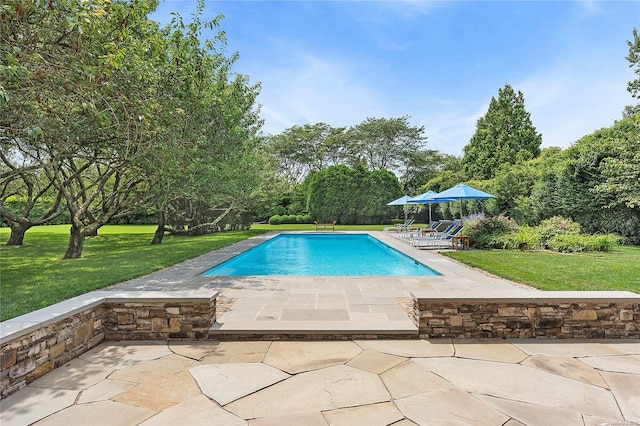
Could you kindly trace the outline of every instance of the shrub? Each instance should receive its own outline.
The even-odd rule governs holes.
[[[272,225],[280,225],[281,223],[281,217],[278,215],[273,215],[269,220],[269,224]]]
[[[557,216],[544,221],[539,226],[533,227],[525,226],[519,227],[511,219],[501,216],[484,219],[478,218],[467,222],[463,230],[463,234],[470,236],[472,245],[477,248],[489,249],[494,248],[528,250],[547,249],[559,252],[610,251],[615,245],[620,243],[622,238],[614,234],[598,235],[584,235],[580,233],[580,225],[569,219]]]
[[[281,223],[284,224],[295,224],[297,223],[297,219],[296,215],[285,215],[281,217]]]
[[[304,215],[303,218],[303,222],[301,223],[309,224],[313,223],[311,215]]]
[[[540,235],[537,227],[535,228],[527,226],[523,226],[518,228],[515,232],[502,235],[496,238],[498,243],[502,248],[507,249],[532,250],[541,248],[540,245]]]
[[[580,225],[570,219],[559,216],[555,216],[543,221],[536,228],[539,235],[541,249],[542,248],[549,248],[549,242],[557,235],[577,235],[581,233]]]
[[[299,224],[303,224],[304,222],[304,216],[302,215],[296,215],[296,223]]]
[[[620,237],[612,234],[602,235],[584,235],[572,233],[566,234],[558,234],[549,240],[548,245],[551,250],[570,253],[573,252],[600,251],[610,251],[614,246],[620,242]]]
[[[469,236],[472,244],[475,248],[489,249],[494,248],[504,248],[504,236],[514,232],[517,228],[517,224],[512,220],[504,216],[497,216],[488,218],[472,220],[466,223],[461,234]]]

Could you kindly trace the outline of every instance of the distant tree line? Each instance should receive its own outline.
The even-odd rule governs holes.
[[[417,195],[428,190],[441,191],[463,182],[496,195],[496,199],[483,202],[463,202],[463,215],[483,210],[488,215],[507,215],[522,224],[536,225],[553,216],[563,216],[578,222],[587,233],[615,233],[626,238],[627,243],[640,244],[640,112],[637,105],[625,107],[622,118],[611,127],[601,129],[578,140],[569,149],[551,148],[541,150],[542,135],[538,133],[525,106],[523,94],[506,84],[491,101],[486,114],[478,120],[475,133],[465,147],[461,158],[426,149],[425,127],[412,127],[407,116],[396,119],[369,119],[350,128],[335,128],[323,123],[293,127],[267,139],[268,151],[276,163],[280,176],[287,184],[285,194],[261,214],[308,214],[328,220],[338,218],[346,223],[362,223],[339,211],[326,209],[323,204],[334,206],[343,205],[346,211],[360,192],[348,190],[341,191],[337,180],[331,181],[333,196],[322,203],[314,200],[329,197],[324,186],[322,198],[314,193],[317,189],[310,184],[318,172],[326,170],[324,177],[354,173],[355,167],[371,170],[390,170],[397,176],[401,190],[389,180],[385,185],[386,193],[375,201],[380,207],[398,194]],[[634,98],[640,98],[640,37],[634,28],[627,58],[638,78],[629,82],[627,89]],[[459,217],[459,202],[438,204],[438,214],[445,217]],[[363,217],[376,210],[360,203]],[[394,210],[388,206],[387,218],[391,217]]]

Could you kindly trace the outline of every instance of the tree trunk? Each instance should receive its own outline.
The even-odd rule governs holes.
[[[80,258],[82,253],[85,239],[85,235],[81,231],[81,230],[74,225],[71,225],[70,237],[67,250],[63,258],[64,259],[75,259]]]
[[[9,246],[19,246],[23,245],[24,236],[27,230],[30,229],[31,225],[26,223],[12,223],[11,226],[11,232],[10,237],[6,245]]]
[[[157,210],[157,223],[158,225],[151,243],[152,245],[157,244],[161,244],[165,232],[166,216],[165,212],[163,208],[159,207]]]

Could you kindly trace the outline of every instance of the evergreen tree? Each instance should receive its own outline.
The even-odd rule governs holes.
[[[476,130],[470,141],[464,148],[463,167],[468,179],[492,179],[503,164],[514,164],[519,161],[535,158],[540,154],[541,136],[536,130],[531,121],[530,114],[525,110],[523,94],[518,90],[517,94],[508,83],[503,89],[499,89],[498,99],[492,98],[487,113],[478,120]]]

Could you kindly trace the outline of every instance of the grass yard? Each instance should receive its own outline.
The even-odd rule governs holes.
[[[68,241],[69,225],[34,227],[26,233],[23,247],[0,246],[0,321],[24,314],[87,292],[131,279],[180,262],[259,234],[265,231],[253,230],[209,235],[198,237],[165,237],[161,245],[150,245],[156,226],[106,226],[100,229],[97,237],[87,238],[82,259],[62,260]],[[0,241],[3,245],[7,241],[10,232],[8,228],[0,228]]]
[[[468,251],[448,252],[445,255],[466,264],[486,271],[504,278],[543,290],[588,290],[592,291],[611,290],[622,290],[640,293],[640,247],[619,246],[611,252],[605,253],[601,252],[566,254],[547,252],[526,252],[507,250]]]

